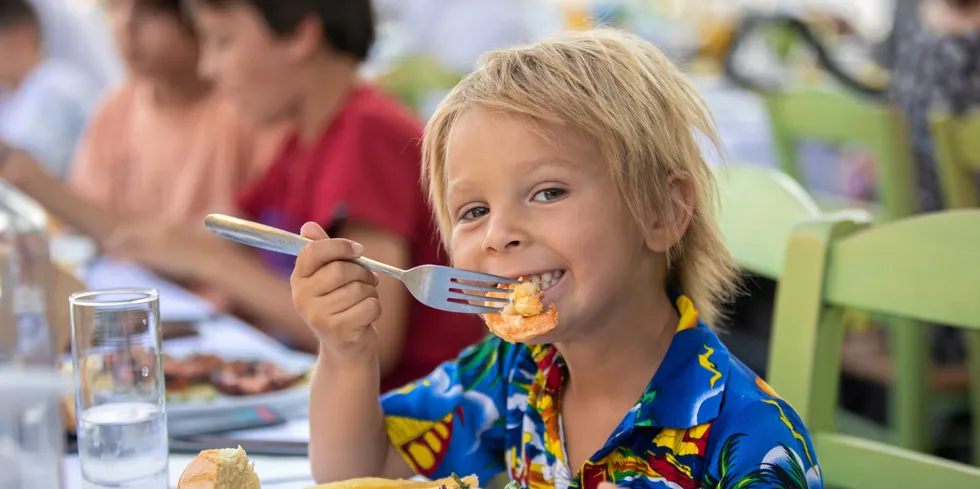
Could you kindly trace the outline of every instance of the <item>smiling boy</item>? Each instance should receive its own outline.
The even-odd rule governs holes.
[[[603,30],[571,34],[535,45],[489,53],[484,65],[450,92],[428,124],[424,139],[426,175],[435,217],[455,266],[513,278],[537,276],[544,285],[542,302],[557,309],[561,321],[549,332],[514,344],[492,336],[439,368],[425,379],[384,395],[379,403],[372,388],[378,375],[375,320],[380,313],[372,274],[346,260],[361,253],[358,244],[328,237],[319,227],[307,223],[302,233],[315,241],[301,253],[292,277],[294,303],[322,343],[311,388],[311,458],[315,477],[322,481],[374,475],[393,477],[477,474],[483,482],[502,472],[525,488],[595,488],[604,481],[631,488],[823,487],[815,452],[797,413],[726,349],[710,326],[734,291],[737,271],[721,240],[711,212],[714,181],[697,145],[697,133],[716,142],[712,121],[701,99],[663,54],[634,35]]]

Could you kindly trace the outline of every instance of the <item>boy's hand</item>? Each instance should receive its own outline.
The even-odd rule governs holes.
[[[349,358],[367,358],[374,354],[376,333],[373,323],[382,315],[377,289],[379,278],[372,272],[347,260],[360,257],[363,249],[360,244],[341,239],[331,239],[321,227],[313,223],[306,223],[301,230],[301,235],[315,241],[301,251],[290,279],[294,305],[302,318],[314,331],[321,343],[321,352]]]

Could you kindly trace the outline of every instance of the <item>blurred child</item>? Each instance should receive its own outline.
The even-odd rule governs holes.
[[[712,213],[713,178],[698,148],[696,133],[717,142],[710,116],[699,96],[661,52],[633,35],[602,30],[575,34],[527,47],[489,53],[482,67],[460,83],[441,105],[427,127],[423,143],[426,177],[437,223],[456,267],[545,283],[542,302],[556,307],[560,318],[554,330],[520,344],[490,337],[424,379],[378,398],[378,333],[373,323],[381,313],[373,274],[347,261],[363,251],[356,242],[330,237],[314,223],[303,226],[303,235],[316,240],[299,255],[291,282],[297,308],[322,342],[311,388],[311,462],[318,481],[380,475],[386,477],[476,475],[485,483],[501,471],[524,487],[593,488],[605,480],[624,487],[822,487],[822,479],[806,428],[792,408],[729,352],[710,327],[736,287],[736,269],[720,238]]]
[[[213,78],[219,90],[251,117],[265,123],[284,123],[296,129],[266,174],[240,194],[238,202],[246,217],[297,233],[304,222],[313,221],[363,245],[367,256],[401,268],[443,260],[419,182],[421,124],[410,112],[357,77],[359,67],[367,57],[376,33],[369,0],[320,1],[316,0],[194,0],[188,9],[203,38],[202,71]],[[118,254],[135,258],[162,272],[201,281],[224,293],[235,308],[287,344],[315,352],[320,343],[293,308],[287,280],[295,258],[270,252],[257,256],[245,251],[215,255],[207,241],[186,237],[189,233],[150,224],[119,235],[113,246]],[[416,304],[400,282],[385,278],[378,289],[386,314],[376,323],[381,333],[379,351],[384,388],[401,385],[424,375],[481,338],[485,330],[474,318],[456,316]]]
[[[37,14],[25,0],[1,0],[0,5],[0,61],[0,114],[0,140],[27,152],[57,178],[63,178],[70,168],[71,156],[87,122],[91,110],[96,103],[100,93],[98,85],[77,67],[66,62],[48,57],[41,39],[41,28]]]
[[[163,219],[170,222],[199,221],[209,212],[236,212],[234,194],[263,170],[271,153],[231,105],[216,95],[211,84],[197,75],[198,44],[191,28],[181,17],[177,0],[112,0],[105,4],[114,35],[132,76],[103,102],[92,120],[77,151],[69,179],[69,191],[23,153],[14,156],[0,170],[0,176],[21,188],[65,224],[105,245],[106,238],[125,222]]]

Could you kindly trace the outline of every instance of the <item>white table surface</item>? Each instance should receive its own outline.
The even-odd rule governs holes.
[[[191,294],[134,265],[97,260],[83,275],[84,283],[93,288],[154,288],[160,291],[161,316],[174,318],[209,317],[213,312],[204,303]],[[224,316],[205,321],[199,326],[199,336],[165,341],[164,350],[173,354],[194,351],[211,351],[234,352],[240,355],[264,358],[276,358],[286,354],[295,354],[264,334],[235,318]],[[308,457],[284,457],[250,456],[261,480],[263,489],[297,489],[313,486]],[[281,414],[293,417],[285,424],[268,428],[235,432],[228,434],[234,437],[284,441],[309,441],[309,426],[303,405],[299,411]],[[89,489],[84,487],[77,455],[66,455],[63,461],[63,489]],[[171,454],[169,467],[170,487],[175,488],[180,475],[193,456],[186,454]]]

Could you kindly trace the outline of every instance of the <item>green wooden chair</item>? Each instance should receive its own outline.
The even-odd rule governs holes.
[[[818,205],[799,183],[779,170],[751,164],[739,164],[720,168],[715,171],[719,192],[717,216],[719,226],[728,248],[741,269],[763,277],[776,280],[781,276],[786,243],[794,226],[803,220],[816,217],[821,213]]]
[[[912,215],[916,209],[914,167],[904,119],[897,110],[832,89],[812,87],[787,92],[768,94],[764,98],[771,125],[774,143],[780,165],[785,172],[802,182],[802,169],[797,156],[799,142],[816,141],[832,144],[861,146],[873,154],[880,206],[871,206],[837,197],[833,198],[812,193],[825,210],[860,207],[870,210],[878,222],[886,222]],[[890,390],[889,408],[895,443],[903,447],[923,451],[928,448],[926,428],[930,401],[925,395],[927,387],[928,344],[916,328],[904,324],[892,325],[892,322],[908,323],[903,320],[887,320],[895,373]]]
[[[980,284],[980,210],[959,210],[920,216],[871,227],[868,220],[819,218],[799,225],[790,237],[783,276],[778,294],[769,364],[769,384],[800,413],[811,432],[827,486],[866,489],[901,487],[980,487],[980,469],[951,462],[877,442],[835,433],[835,420],[843,336],[842,312],[846,309],[859,309],[915,321],[936,322],[980,332],[980,301],[976,300]],[[916,322],[894,324],[912,327],[924,343],[924,328],[915,328]],[[924,370],[924,365],[911,365]]]
[[[980,126],[980,114],[964,118],[957,118],[943,114],[931,116],[931,130],[933,137],[936,160],[945,207],[951,209],[975,208],[980,206],[980,198],[974,176],[980,172]],[[974,450],[974,463],[980,466],[980,375],[971,376],[972,395],[970,403],[974,429],[972,439]],[[965,334],[968,364],[973,372],[980,372],[980,332],[969,332]]]
[[[770,122],[774,147],[782,170],[805,185],[802,179],[802,169],[797,156],[799,143],[809,141],[858,146],[868,149],[874,155],[878,192],[881,203],[878,207],[839,198],[832,198],[815,195],[823,207],[830,209],[864,207],[872,211],[879,220],[886,221],[912,215],[915,210],[914,175],[911,150],[905,143],[908,139],[904,120],[896,110],[833,89],[812,87],[777,93],[764,94],[763,98]]]
[[[822,213],[816,202],[798,182],[779,170],[752,164],[739,164],[716,168],[715,175],[718,185],[718,206],[716,214],[718,223],[727,247],[738,265],[744,271],[778,282],[782,275],[787,243],[794,227],[804,221],[820,217]],[[883,440],[890,439],[892,435],[887,429],[844,411],[838,411],[842,432]],[[742,339],[744,347],[760,352],[766,349],[755,339]],[[865,211],[853,210],[848,214],[859,220],[870,220],[871,216]],[[862,318],[852,318],[852,322],[859,322]]]
[[[937,168],[939,174],[945,206],[949,208],[965,208],[980,207],[980,196],[975,185],[974,175],[980,173],[980,136],[980,115],[962,119],[944,115],[936,115],[931,118],[931,130],[933,137]]]

